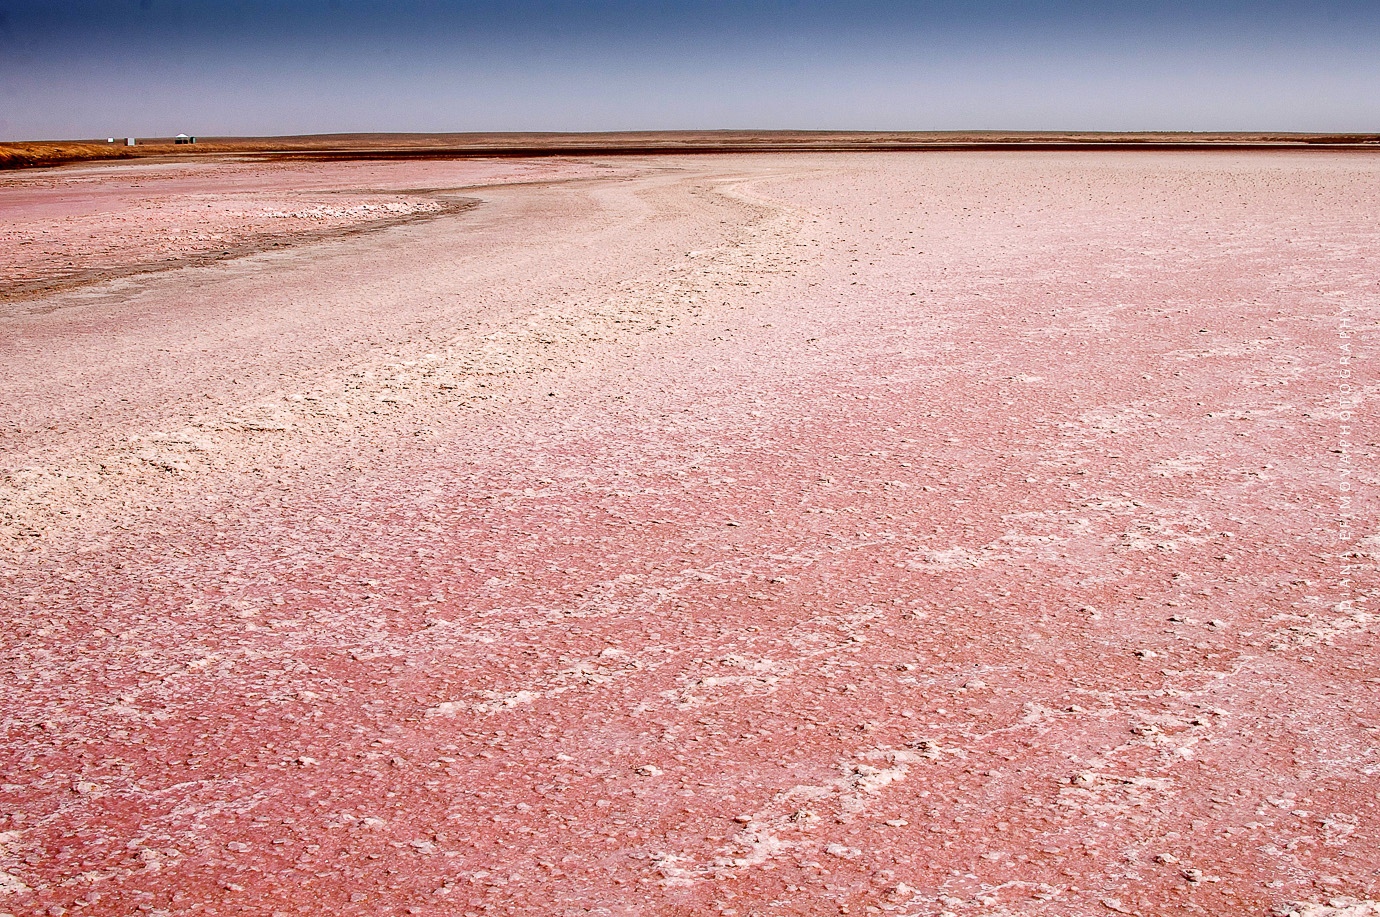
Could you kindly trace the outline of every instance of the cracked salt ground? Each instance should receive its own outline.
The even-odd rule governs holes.
[[[819,849],[831,856],[849,859],[859,856],[862,851],[837,843],[827,843],[805,836],[819,819],[819,810],[831,814],[836,822],[846,822],[868,809],[871,799],[892,783],[903,780],[908,772],[910,763],[921,757],[908,751],[881,750],[865,753],[862,758],[891,765],[879,767],[857,761],[841,765],[842,776],[822,786],[795,786],[776,796],[767,810],[751,815],[740,815],[733,819],[744,826],[732,843],[706,864],[692,865],[685,856],[661,853],[657,858],[658,867],[670,885],[691,885],[700,880],[724,878],[727,870],[758,866],[773,858],[790,854],[796,856]],[[809,808],[792,808],[803,803]]]
[[[236,163],[167,176],[165,213],[179,213],[178,195],[279,195],[283,212],[399,200],[409,187],[473,198],[474,207],[341,238],[278,236],[279,252],[126,277],[116,257],[111,279],[10,304],[0,315],[0,392],[13,410],[0,427],[1,726],[0,913],[715,914],[1083,915],[1117,913],[1365,915],[1378,899],[1376,535],[1374,409],[1377,164],[1369,155],[741,156],[571,161],[341,164],[269,173]],[[1350,543],[1338,544],[1337,332],[1343,306],[1351,328]]]

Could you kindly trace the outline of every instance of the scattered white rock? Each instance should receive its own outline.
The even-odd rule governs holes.
[[[452,716],[466,709],[467,705],[463,703],[454,701],[448,701],[437,705],[429,710],[427,715],[432,716]]]
[[[0,894],[17,894],[29,891],[29,886],[17,877],[3,870],[0,870]]]
[[[1333,898],[1327,904],[1300,902],[1293,903],[1283,917],[1380,917],[1380,901],[1345,898]]]

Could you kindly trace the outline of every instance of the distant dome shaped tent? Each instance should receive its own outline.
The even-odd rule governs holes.
[[[177,144],[192,144],[196,143],[196,137],[181,133],[174,138],[174,142]]]

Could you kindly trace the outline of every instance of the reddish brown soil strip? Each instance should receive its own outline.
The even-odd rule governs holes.
[[[198,267],[105,282],[8,307],[0,317],[0,506],[1,677],[0,911],[16,914],[847,914],[962,915],[1242,914],[1373,915],[1380,896],[1380,673],[1377,668],[1376,342],[1380,327],[1380,157],[1315,153],[1109,156],[1087,153],[673,157],[540,163],[402,162],[205,173],[220,190],[168,185],[159,214],[198,194],[285,196],[445,188],[480,201],[465,213]],[[89,172],[118,197],[138,173]],[[62,214],[32,216],[62,244]]]
[[[96,141],[49,141],[0,144],[0,170],[49,166],[78,162],[140,159],[185,160],[222,155],[319,160],[505,157],[525,158],[581,155],[624,156],[677,153],[808,152],[1006,150],[1057,150],[1364,149],[1380,143],[1380,134],[1233,133],[1140,132],[1136,133],[971,131],[961,132],[724,131],[664,131],[660,132],[393,134],[353,134],[242,138],[201,138],[194,144],[176,144],[172,138],[141,138],[136,146]]]

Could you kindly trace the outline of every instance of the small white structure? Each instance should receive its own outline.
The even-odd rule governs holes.
[[[197,139],[193,136],[190,136],[184,133],[181,133],[174,138],[175,144],[195,144]]]
[[[112,144],[115,142],[115,138],[111,137],[110,139],[109,137],[107,142]]]
[[[136,139],[133,137],[127,137],[125,142],[125,146],[132,147],[136,145]]]

